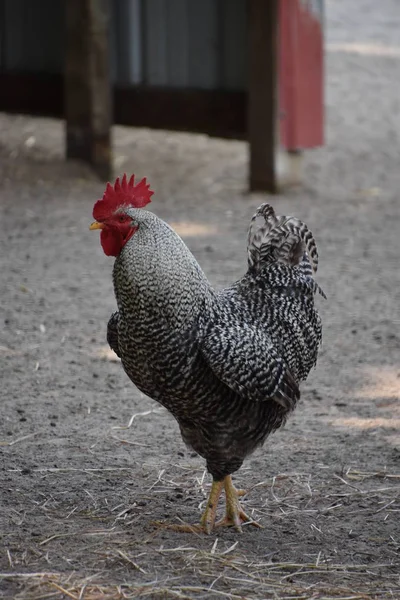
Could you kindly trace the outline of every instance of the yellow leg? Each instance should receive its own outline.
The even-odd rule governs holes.
[[[257,527],[261,528],[261,525],[255,521],[244,512],[239,501],[239,497],[245,494],[245,490],[236,490],[232,482],[231,476],[229,475],[223,480],[226,498],[226,516],[214,525],[218,527],[223,526],[234,526],[238,532],[242,532],[241,523],[248,522]]]
[[[206,508],[201,518],[200,523],[192,525],[186,523],[178,525],[179,524],[164,524],[159,522],[155,522],[158,526],[180,532],[195,533],[199,533],[204,532],[208,534],[212,532],[215,523],[218,504],[224,485],[224,481],[213,481]]]
[[[201,518],[200,523],[201,526],[207,534],[211,533],[215,523],[218,504],[219,499],[221,495],[224,485],[224,481],[213,481],[206,508]]]
[[[238,498],[246,493],[244,490],[236,490],[232,482],[231,476],[227,476],[221,481],[213,481],[206,507],[199,524],[194,525],[186,524],[168,524],[156,523],[158,525],[175,531],[193,533],[199,533],[203,532],[209,534],[213,531],[214,527],[227,526],[233,526],[240,532],[242,532],[242,523],[248,522],[257,527],[262,527],[245,513],[242,508]],[[216,523],[216,515],[219,499],[223,489],[225,489],[226,501],[226,514],[224,518]]]

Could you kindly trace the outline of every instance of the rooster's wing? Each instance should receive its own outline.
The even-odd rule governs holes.
[[[108,322],[107,329],[107,341],[111,349],[115,352],[118,357],[120,357],[118,338],[118,325],[119,313],[115,311],[111,316]]]
[[[233,321],[228,324],[224,318],[209,326],[201,344],[201,353],[216,376],[230,388],[242,397],[255,402],[273,400],[289,411],[293,410],[300,395],[299,389],[286,364],[263,331],[252,325]]]

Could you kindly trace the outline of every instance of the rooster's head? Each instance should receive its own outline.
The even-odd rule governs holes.
[[[128,181],[125,173],[121,181],[118,177],[113,187],[109,182],[102,198],[94,204],[93,215],[95,222],[90,226],[90,230],[101,229],[101,245],[106,255],[111,256],[118,256],[124,246],[138,228],[132,209],[142,208],[149,203],[154,192],[150,190],[150,186],[146,182],[145,178],[141,180],[138,184],[134,185],[134,174]]]

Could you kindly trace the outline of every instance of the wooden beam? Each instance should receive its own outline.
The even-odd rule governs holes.
[[[251,191],[265,191],[276,194],[278,188],[277,161],[278,149],[278,101],[277,97],[278,57],[278,6],[279,0],[248,0],[249,8],[249,30],[248,99],[248,135],[250,159],[249,187]]]
[[[130,126],[204,133],[213,136],[225,138],[246,139],[247,94],[243,91],[202,89],[202,90],[150,87],[134,85],[130,86],[115,86],[113,93],[114,123]],[[63,77],[54,74],[26,73],[0,73],[0,111],[42,115],[62,118],[64,114],[64,106]],[[30,93],[26,94],[28,88]]]
[[[178,89],[139,86],[115,87],[115,122],[140,127],[149,127],[159,129],[166,129],[205,133],[212,136],[244,139],[246,135],[246,93],[238,91]]]
[[[109,0],[66,0],[66,52],[64,94],[64,106],[66,122],[66,155],[68,159],[80,159],[89,163],[101,179],[110,179],[112,175],[111,128],[112,117],[110,76],[109,71],[109,31],[110,9]]]

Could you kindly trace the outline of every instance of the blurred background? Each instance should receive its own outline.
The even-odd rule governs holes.
[[[104,178],[111,172],[110,123],[166,129],[184,130],[249,140],[250,152],[249,184],[252,189],[275,191],[282,182],[298,182],[301,167],[300,150],[321,145],[323,140],[323,24],[324,8],[322,0],[275,0],[266,3],[260,0],[205,0],[201,1],[173,0],[63,1],[41,0],[34,4],[23,1],[1,0],[0,57],[1,89],[0,110],[66,117],[66,153],[69,158],[86,158]]]

